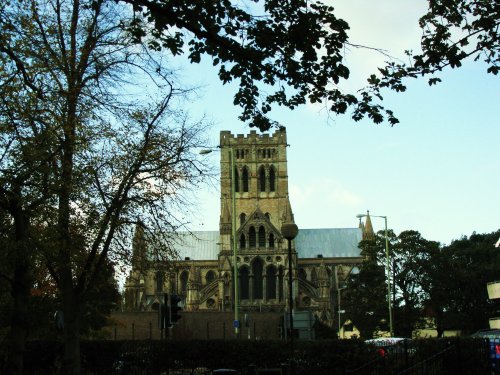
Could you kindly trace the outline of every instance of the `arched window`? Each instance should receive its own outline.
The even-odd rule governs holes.
[[[299,268],[298,273],[298,275],[299,279],[306,280],[307,280],[307,275],[306,271],[303,268]]]
[[[278,272],[278,297],[279,301],[283,301],[284,299],[284,273],[283,268],[284,267],[280,266]]]
[[[248,168],[245,166],[242,171],[242,182],[243,192],[248,192],[249,190],[249,175]]]
[[[269,170],[269,190],[272,192],[276,191],[275,190],[275,181],[276,179],[275,170],[273,166],[271,166]]]
[[[259,248],[265,248],[266,246],[266,241],[265,228],[262,226],[259,227],[258,238],[258,244]]]
[[[262,299],[263,297],[263,263],[261,259],[260,258],[256,258],[253,263],[252,265],[253,277],[253,299]]]
[[[207,285],[211,283],[215,278],[215,273],[213,271],[209,270],[206,274],[205,278],[206,282]]]
[[[276,299],[276,268],[272,265],[271,265],[267,268],[266,289],[266,297],[269,299]]]
[[[240,191],[239,184],[239,174],[237,169],[235,166],[234,175],[235,180],[234,182],[234,186],[235,192],[239,192]]]
[[[249,299],[249,272],[247,267],[241,267],[239,271],[239,278],[240,294],[240,298],[243,299]]]
[[[240,249],[245,249],[246,247],[246,239],[244,234],[241,234],[240,239]]]
[[[317,283],[317,276],[316,269],[314,266],[311,271],[311,281],[316,287]]]
[[[159,293],[163,292],[164,276],[163,272],[159,271],[157,272],[156,273],[156,292]]]
[[[251,248],[255,248],[256,246],[256,232],[254,227],[252,225],[249,230],[249,247]]]
[[[274,248],[274,244],[275,240],[274,235],[273,233],[270,233],[269,238],[269,248]]]
[[[264,166],[261,166],[259,169],[259,191],[261,192],[265,192],[266,190],[266,183],[265,179],[266,179]]]
[[[188,277],[188,273],[187,271],[183,271],[180,276],[180,290],[181,294],[186,294],[187,288]]]
[[[240,226],[241,226],[245,223],[246,219],[246,215],[245,213],[241,213],[240,216]]]

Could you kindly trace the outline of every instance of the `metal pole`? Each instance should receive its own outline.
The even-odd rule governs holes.
[[[390,265],[389,248],[388,239],[387,220],[387,216],[383,216],[383,217],[385,221],[385,229],[386,251],[386,257],[387,279],[388,300],[389,318],[389,323],[390,335],[392,338],[394,334],[393,325],[392,313],[391,298],[391,293],[390,270]]]
[[[231,175],[231,182],[232,218],[232,236],[233,258],[233,266],[234,300],[234,316],[235,336],[238,337],[239,333],[239,322],[238,289],[238,277],[237,258],[236,235],[236,216],[235,185],[235,170],[233,149],[229,148],[230,157]]]
[[[292,260],[291,239],[287,239],[288,243],[288,255],[289,277],[289,309],[290,331],[290,341],[291,355],[293,358],[294,348],[294,337],[293,332],[294,328],[293,323],[293,293],[292,286],[293,282],[292,267]],[[293,359],[291,365],[291,372],[293,375]]]

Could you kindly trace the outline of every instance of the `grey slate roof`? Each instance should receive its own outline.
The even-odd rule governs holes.
[[[360,251],[358,245],[362,238],[362,231],[358,228],[324,228],[322,229],[300,229],[295,241],[295,247],[298,253],[299,258],[316,258],[320,253],[324,257],[360,257]]]
[[[218,260],[219,247],[218,243],[220,242],[219,231],[195,231],[193,232],[179,232],[179,238],[175,241],[177,242],[175,248],[179,256],[179,259],[184,260],[187,256],[192,260]]]
[[[316,258],[320,253],[324,257],[360,257],[360,251],[358,244],[362,238],[362,233],[360,228],[324,228],[322,229],[300,229],[295,241],[295,247],[297,250],[299,258]],[[218,231],[199,231],[197,232],[185,232],[179,233],[180,237],[177,241],[176,249],[181,260],[188,257],[192,260],[217,260],[218,256],[219,248],[218,244],[220,240]]]

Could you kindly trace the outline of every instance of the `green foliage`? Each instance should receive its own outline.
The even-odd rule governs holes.
[[[347,281],[345,290],[342,295],[342,307],[346,310],[345,317],[349,318],[360,332],[362,339],[368,339],[372,338],[375,331],[387,330],[388,319],[387,288],[385,270],[383,263],[385,256],[385,241],[382,236],[378,236],[373,240],[365,240],[360,243],[361,253],[365,258],[360,268],[359,273],[350,275]]]
[[[427,319],[432,318],[440,336],[447,330],[461,330],[465,333],[471,333],[488,327],[488,319],[494,316],[497,308],[494,303],[488,299],[486,287],[487,283],[500,278],[500,254],[493,245],[499,236],[500,232],[485,234],[476,234],[455,241],[448,246],[440,247],[438,243],[424,239],[417,231],[405,231],[396,236],[389,230],[390,275],[391,279],[391,301],[393,312],[393,323],[396,336],[411,337],[414,330],[428,323]],[[388,317],[386,260],[385,255],[385,233],[379,232],[374,240],[362,241],[360,245],[362,254],[365,258],[357,275],[351,275],[342,296],[342,306],[345,306],[346,314],[360,331],[363,338],[371,338],[376,331],[387,330]]]
[[[473,234],[469,237],[464,237],[451,243],[430,259],[429,275],[425,287],[429,295],[428,304],[437,318],[440,329],[461,329],[467,333],[472,333],[480,329],[489,328],[488,320],[496,314],[496,308],[494,302],[488,299],[486,283],[500,279],[500,253],[493,245],[500,235],[499,231],[486,234]]]
[[[433,241],[429,241],[423,238],[419,232],[410,230],[401,232],[396,241],[391,248],[391,268],[393,295],[392,300],[394,311],[394,330],[396,336],[408,337],[412,337],[412,332],[422,319],[422,308],[427,297],[423,289],[423,279],[427,272],[428,263],[431,259],[439,250],[439,244]]]
[[[138,40],[148,35],[153,36],[153,47],[166,49],[176,56],[185,50],[191,63],[199,63],[204,56],[212,61],[213,65],[219,67],[218,76],[223,83],[239,81],[239,88],[234,97],[234,104],[242,108],[241,121],[248,121],[249,125],[265,130],[277,124],[266,115],[273,106],[285,106],[292,109],[307,102],[315,103],[323,102],[333,113],[344,114],[351,106],[353,110],[352,118],[357,121],[367,116],[378,124],[386,118],[392,124],[398,123],[392,113],[373,103],[372,93],[366,91],[359,97],[341,90],[342,83],[349,78],[350,73],[344,62],[344,49],[349,45],[347,32],[349,27],[347,22],[335,16],[334,8],[319,1],[256,0],[250,7],[243,2],[225,0],[173,1],[121,0],[133,5],[137,15],[143,18],[129,25],[130,32]],[[149,28],[152,21],[154,28]]]
[[[428,76],[429,85],[434,85],[442,80],[434,75],[440,72],[447,67],[458,68],[468,59],[483,60],[487,66],[487,72],[496,75],[500,68],[500,37],[499,33],[500,19],[500,4],[496,1],[440,0],[429,0],[428,12],[421,17],[419,23],[422,33],[420,44],[422,52],[414,55],[411,51],[406,51],[409,61],[408,63],[400,63],[390,62],[383,68],[379,69],[381,77],[376,80],[372,78],[369,82],[375,94],[379,94],[381,88],[386,87],[399,92],[407,89],[404,82],[405,78],[415,78]]]

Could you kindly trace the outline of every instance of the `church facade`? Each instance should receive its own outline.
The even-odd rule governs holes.
[[[235,297],[233,279],[237,277],[238,291],[237,295],[240,312],[276,311],[283,312],[288,309],[288,244],[280,232],[281,224],[295,222],[289,197],[287,161],[287,143],[286,130],[282,128],[271,134],[257,134],[254,130],[247,135],[234,135],[227,131],[220,132],[221,172],[220,218],[219,231],[207,231],[179,233],[176,250],[179,259],[170,261],[168,265],[157,265],[146,268],[140,266],[140,258],[146,251],[141,227],[136,229],[133,248],[133,268],[126,282],[124,308],[129,311],[144,311],[157,310],[165,292],[181,296],[184,311],[211,312],[233,310]],[[299,228],[299,233],[292,243],[292,290],[295,309],[312,311],[320,320],[329,325],[333,324],[338,287],[362,260],[358,246],[363,236],[363,228],[337,228],[307,229]],[[236,258],[233,254],[233,221],[235,236]]]

